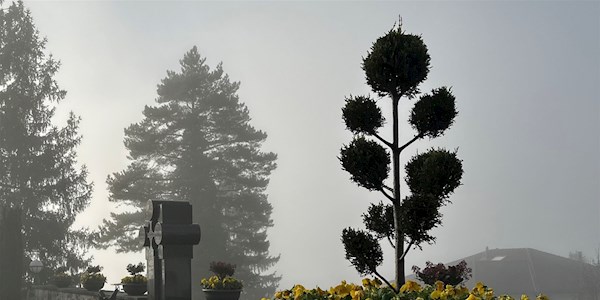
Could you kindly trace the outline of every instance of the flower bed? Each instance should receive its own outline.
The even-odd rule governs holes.
[[[386,300],[516,300],[508,295],[496,295],[493,289],[486,286],[480,282],[470,290],[466,287],[461,285],[457,286],[447,285],[440,281],[436,281],[434,285],[425,285],[423,286],[416,282],[410,280],[400,287],[400,292],[396,294],[392,288],[385,286],[377,279],[370,279],[366,278],[362,280],[362,285],[358,285],[344,281],[338,285],[327,290],[323,290],[318,287],[314,289],[307,289],[301,285],[296,285],[291,289],[279,291],[274,295],[273,300]],[[541,294],[536,297],[536,300],[550,300],[545,295]],[[528,295],[522,295],[520,300],[529,300]],[[266,297],[261,300],[269,300]]]

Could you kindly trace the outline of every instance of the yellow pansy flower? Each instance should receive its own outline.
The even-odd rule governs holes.
[[[282,293],[281,291],[277,291],[274,296],[275,299],[281,299],[282,297]]]
[[[493,298],[494,294],[494,293],[493,289],[490,288],[485,291],[484,296],[486,300],[491,300]]]
[[[438,281],[435,282],[435,284],[436,290],[442,292],[444,289],[444,284],[443,282],[438,280]]]
[[[456,293],[456,291],[453,285],[446,285],[445,292],[446,294],[450,296],[454,296]]]
[[[466,300],[481,300],[481,298],[480,298],[476,296],[475,296],[472,292]]]
[[[549,300],[549,299],[546,295],[542,294],[539,294],[536,298],[536,300]]]
[[[327,294],[327,292],[321,289],[319,288],[321,287],[317,287],[316,290],[317,294],[322,296]]]
[[[298,296],[303,294],[305,290],[305,288],[301,285],[296,285],[293,287],[294,295],[295,297],[299,297]]]
[[[469,289],[467,287],[463,286],[459,286],[456,292],[458,296],[462,297],[462,295],[465,295],[469,293]]]
[[[477,282],[475,287],[473,289],[472,293],[476,294],[480,296],[482,296],[485,292],[485,287],[482,282]]]
[[[371,280],[369,278],[366,278],[362,279],[362,284],[364,287],[368,287],[371,286]]]
[[[364,294],[363,290],[359,289],[355,290],[352,290],[350,293],[352,299],[355,300],[359,300],[363,298],[364,296]]]
[[[520,299],[523,300],[529,300],[529,298],[526,294],[522,294]]]
[[[421,287],[418,283],[414,281],[413,281],[410,280],[406,281],[404,285],[400,288],[400,292],[402,293],[407,292],[417,292],[421,291]]]
[[[379,287],[382,283],[380,279],[376,278],[375,278],[370,282],[372,283],[374,287]]]

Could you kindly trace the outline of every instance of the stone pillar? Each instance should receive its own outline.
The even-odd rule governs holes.
[[[191,300],[191,260],[193,256],[193,246],[199,243],[201,235],[199,224],[192,224],[192,206],[188,202],[174,201],[149,201],[148,210],[151,217],[147,227],[145,243],[148,269],[148,281],[149,299],[156,300]]]

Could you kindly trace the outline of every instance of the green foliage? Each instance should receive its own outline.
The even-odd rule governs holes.
[[[408,162],[405,168],[406,172],[406,176],[405,180],[413,194],[430,194],[437,198],[444,199],[456,189],[460,184],[463,172],[461,160],[457,158],[456,152],[451,152],[444,149],[432,149],[414,157]]]
[[[455,98],[449,89],[445,87],[432,90],[432,93],[421,96],[420,100],[415,103],[410,116],[409,121],[412,126],[419,134],[433,138],[437,137],[443,134],[443,132],[451,126],[457,113],[455,106]]]
[[[137,284],[143,284],[147,283],[147,279],[144,275],[138,274],[134,275],[128,276],[122,278],[121,281],[121,283],[126,284],[132,284],[130,283]]]
[[[371,87],[374,92],[381,96],[403,95],[410,98],[418,92],[418,85],[427,78],[429,70],[430,57],[426,46],[420,36],[403,33],[400,26],[396,30],[392,29],[385,35],[376,40],[367,56],[363,60],[363,70],[365,71],[367,82]]]
[[[60,288],[68,287],[72,282],[72,276],[66,273],[66,267],[59,267],[51,277],[50,279],[51,283]]]
[[[374,100],[369,97],[363,96],[358,96],[354,97],[346,98],[346,103],[344,108],[342,108],[342,116],[348,129],[354,133],[362,133],[373,134],[383,125],[384,119],[379,108]]]
[[[86,271],[88,274],[92,274],[101,272],[102,268],[102,267],[98,265],[96,266],[89,266],[86,270]]]
[[[235,265],[223,262],[218,262],[214,261],[210,263],[210,268],[209,266],[210,271],[214,273],[217,276],[222,279],[228,276],[232,276],[235,272],[236,267]]]
[[[400,227],[407,241],[419,247],[421,243],[433,243],[436,238],[428,234],[429,231],[441,224],[441,214],[439,213],[440,201],[439,199],[431,195],[423,194],[414,194],[405,198],[401,205],[400,214]]]
[[[389,155],[383,147],[376,142],[368,140],[361,136],[355,138],[349,145],[342,148],[340,160],[344,169],[351,174],[351,179],[359,185],[370,190],[380,190],[383,186],[383,181],[388,177],[390,159]]]
[[[280,277],[268,271],[280,258],[269,254],[269,243],[266,230],[273,225],[271,218],[272,207],[268,201],[266,191],[271,173],[276,167],[276,154],[260,150],[268,134],[251,126],[249,109],[239,99],[237,93],[239,83],[230,81],[219,63],[215,69],[210,68],[195,47],[184,54],[179,71],[168,71],[158,86],[156,104],[144,107],[142,120],[125,128],[125,146],[129,152],[130,164],[123,170],[108,177],[109,200],[130,208],[122,213],[112,213],[110,219],[106,220],[97,235],[97,242],[100,247],[114,247],[119,251],[140,251],[143,242],[137,238],[139,228],[146,223],[145,207],[148,199],[186,201],[192,204],[194,221],[202,227],[202,242],[194,247],[194,251],[203,255],[194,255],[192,275],[196,281],[208,276],[210,261],[227,261],[237,265],[236,275],[244,282],[248,298],[260,299],[264,294],[274,291]],[[201,294],[200,285],[194,285],[193,295]]]
[[[385,205],[382,203],[378,204],[371,204],[366,213],[362,215],[363,219],[366,229],[374,233],[377,239],[388,238],[394,238],[394,213],[392,205]]]
[[[380,246],[376,238],[364,231],[350,228],[343,229],[342,237],[342,241],[344,245],[346,254],[345,253],[346,258],[353,264],[359,273],[364,274],[369,274],[376,272],[376,268],[383,262],[383,254]]]
[[[89,245],[86,232],[71,229],[77,215],[89,205],[92,188],[92,184],[87,182],[87,171],[85,166],[79,167],[76,160],[77,155],[76,148],[82,139],[78,133],[80,119],[71,113],[64,126],[55,126],[52,122],[56,107],[67,93],[59,87],[54,77],[59,68],[59,63],[46,53],[46,40],[40,37],[29,12],[20,1],[0,10],[0,203],[13,207],[21,207],[23,219],[23,241],[26,257],[38,252],[45,266],[51,269],[64,264],[73,269],[81,269],[87,264],[85,254]]]
[[[147,283],[147,279],[144,275],[138,274],[144,272],[145,268],[144,264],[141,262],[137,264],[128,264],[126,268],[130,275],[122,278],[121,283]]]
[[[100,273],[102,269],[102,267],[98,266],[89,266],[86,270],[81,276],[81,283],[85,285],[86,282],[92,282],[92,281],[105,283],[106,281],[106,277],[102,274]]]
[[[128,264],[126,268],[130,275],[136,275],[140,273],[144,272],[145,268],[144,264],[141,262],[136,265],[132,264]]]

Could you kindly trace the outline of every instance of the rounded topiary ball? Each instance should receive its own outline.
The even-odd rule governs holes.
[[[348,129],[354,133],[361,133],[374,134],[383,124],[384,120],[381,111],[374,100],[367,96],[354,96],[346,99],[346,103],[342,111],[342,117]]]
[[[417,130],[421,135],[433,138],[441,135],[452,125],[457,114],[455,103],[455,98],[449,89],[445,87],[433,90],[431,94],[423,95],[415,104],[412,110],[409,121],[413,128]]]
[[[361,186],[371,190],[380,190],[383,185],[383,181],[387,178],[389,170],[390,159],[389,155],[383,147],[376,142],[368,140],[363,137],[356,137],[349,145],[342,148],[340,160],[344,169],[351,174],[351,179]]]
[[[405,180],[411,192],[415,194],[431,195],[440,199],[444,199],[456,189],[460,185],[463,172],[461,160],[457,158],[456,152],[451,152],[444,149],[432,149],[414,157],[408,162],[405,168],[406,172]]]
[[[430,57],[426,46],[420,36],[403,33],[399,27],[397,30],[392,30],[385,35],[376,40],[366,58],[363,59],[363,69],[366,75],[367,83],[371,86],[372,90],[382,96],[396,94],[411,97],[418,92],[417,86],[426,79],[429,71]]]

